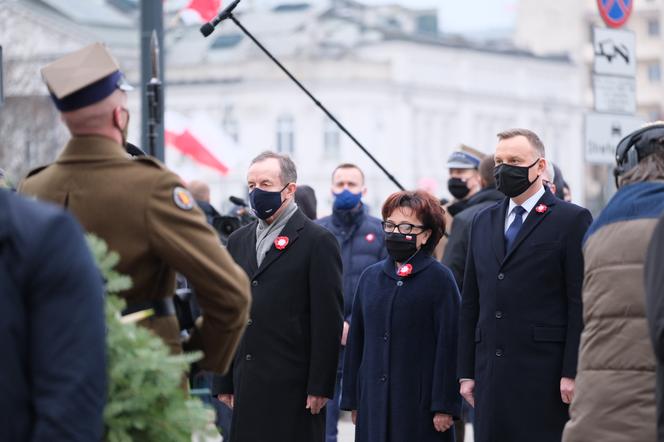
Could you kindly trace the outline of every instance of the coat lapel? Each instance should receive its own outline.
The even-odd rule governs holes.
[[[556,199],[547,189],[544,194],[529,213],[515,240],[513,247],[510,250],[505,257],[503,262],[507,261],[510,257],[518,248],[522,243],[552,210],[552,206],[556,205]],[[537,212],[536,208],[542,204],[547,205],[547,210],[542,213]]]
[[[298,208],[297,210],[286,224],[278,236],[283,236],[287,237],[289,241],[286,247],[282,250],[277,249],[273,244],[254,274],[251,279],[255,278],[262,273],[271,265],[282,256],[286,254],[299,237],[299,233],[304,227],[307,220]],[[254,262],[257,262],[256,259],[255,247],[254,250]],[[254,232],[254,244],[256,243],[255,234],[255,229]]]
[[[492,211],[492,221],[491,225],[493,226],[492,239],[493,247],[495,255],[499,263],[502,263],[505,257],[505,229],[504,231],[506,213],[509,206],[509,199],[505,198],[502,204],[495,207]]]

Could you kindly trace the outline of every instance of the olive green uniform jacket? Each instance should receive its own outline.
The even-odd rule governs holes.
[[[106,241],[110,249],[118,252],[120,256],[118,271],[131,277],[134,286],[122,294],[129,304],[169,297],[174,294],[176,271],[181,273],[193,284],[203,313],[202,326],[194,332],[190,341],[191,347],[204,350],[204,359],[200,362],[201,368],[221,373],[226,371],[248,319],[250,293],[247,276],[225,250],[179,178],[152,157],[129,157],[121,145],[109,139],[95,136],[73,137],[53,165],[32,171],[20,185],[19,192],[64,206],[74,214],[85,229]],[[141,323],[159,335],[175,354],[181,351],[178,322],[175,316],[148,318]]]

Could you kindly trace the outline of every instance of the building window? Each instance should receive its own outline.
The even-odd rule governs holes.
[[[293,154],[294,150],[294,120],[292,116],[288,115],[281,115],[277,121],[277,152],[288,154]]]
[[[660,63],[658,62],[652,62],[647,65],[648,76],[649,82],[654,83],[659,83],[661,80],[661,70]]]
[[[340,132],[336,124],[330,118],[326,118],[324,122],[324,153],[325,157],[330,158],[339,158],[340,154]]]
[[[224,111],[224,114],[222,122],[222,126],[225,133],[237,143],[239,140],[239,124],[237,119],[234,114],[232,106],[227,106]]]
[[[660,34],[660,23],[659,19],[655,18],[651,19],[649,19],[647,23],[648,31],[648,35],[652,37],[658,37]]]

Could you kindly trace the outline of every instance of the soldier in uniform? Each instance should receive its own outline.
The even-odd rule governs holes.
[[[42,75],[54,102],[73,136],[54,164],[30,172],[18,191],[65,206],[75,215],[86,230],[104,239],[110,248],[118,252],[121,258],[117,270],[132,277],[133,287],[122,294],[128,303],[125,315],[152,308],[154,314],[140,322],[163,339],[174,354],[182,351],[179,329],[172,300],[176,271],[185,275],[195,288],[203,314],[203,321],[185,345],[185,349],[201,349],[205,354],[200,366],[214,372],[226,372],[248,318],[249,288],[247,276],[225,251],[189,192],[178,177],[157,160],[147,156],[131,158],[125,150],[129,113],[126,107],[126,84],[116,62],[102,44],[97,43],[61,58],[43,68]]]

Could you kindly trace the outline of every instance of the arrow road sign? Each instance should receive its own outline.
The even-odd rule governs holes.
[[[593,38],[595,58],[594,61],[594,72],[597,74],[622,76],[627,77],[634,77],[636,73],[635,40],[635,36],[634,32],[605,28],[593,28]]]

